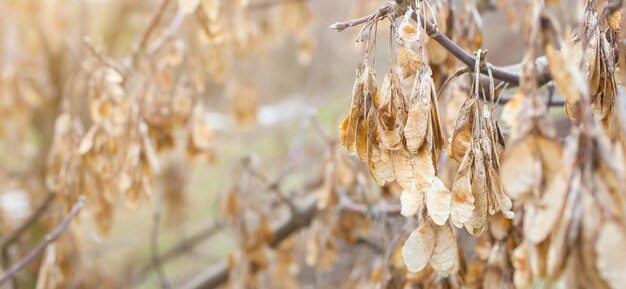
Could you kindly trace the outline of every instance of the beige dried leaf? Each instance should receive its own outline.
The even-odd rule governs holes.
[[[570,119],[575,119],[579,104],[581,95],[586,93],[587,90],[586,83],[578,67],[578,63],[577,58],[573,51],[568,46],[564,46],[559,53],[551,44],[545,46],[546,55],[548,59],[548,67],[558,90],[565,96],[566,102],[566,111]]]
[[[605,281],[610,284],[612,289],[622,289],[626,288],[626,276],[625,272],[626,264],[626,241],[626,233],[623,226],[613,221],[609,221],[602,226],[595,247],[597,254],[596,266],[600,274]]]
[[[96,134],[97,134],[99,130],[99,126],[97,125],[93,125],[81,140],[80,145],[79,143],[78,154],[80,155],[84,155],[86,154],[93,148],[95,140]]]
[[[342,141],[345,148],[346,147],[351,154],[354,154],[356,151],[356,134],[358,123],[359,118],[359,114],[362,108],[363,104],[363,98],[364,98],[362,89],[363,84],[358,77],[355,81],[352,94],[351,110],[346,119],[348,120],[345,130],[343,128],[344,126],[342,125],[342,134],[344,134],[343,131],[345,131],[345,143],[342,137]]]
[[[456,227],[461,228],[466,221],[471,217],[475,208],[474,205],[474,197],[472,193],[471,172],[473,161],[473,156],[472,151],[468,151],[462,161],[457,175],[452,187],[451,210],[451,221]]]
[[[189,14],[193,14],[196,10],[200,2],[200,0],[178,0],[178,8],[180,12],[189,15]]]
[[[436,227],[436,242],[430,262],[431,267],[441,276],[446,277],[455,274],[459,269],[459,258],[457,245],[455,237],[449,224],[444,224],[444,225]]]
[[[394,171],[395,176],[396,180],[401,187],[406,190],[412,190],[415,186],[414,175],[411,157],[408,152],[403,149],[391,152],[391,158],[393,163]]]
[[[441,180],[435,176],[430,187],[425,193],[426,206],[428,210],[428,214],[435,224],[440,225],[444,225],[447,221],[450,214],[450,206],[452,194],[445,186]]]
[[[429,102],[427,97],[418,97],[411,105],[408,113],[408,117],[406,125],[404,128],[404,134],[408,150],[412,153],[416,154],[425,141],[428,127],[430,123],[431,109],[431,105]]]
[[[450,146],[450,156],[457,161],[461,162],[470,146],[472,139],[472,130],[474,121],[473,116],[475,100],[468,98],[464,103],[459,113],[456,121],[451,143]]]
[[[407,48],[403,46],[399,46],[397,54],[397,62],[399,73],[402,77],[402,79],[406,79],[410,77],[415,75],[417,70],[421,63],[418,58],[416,52],[411,49]]]
[[[481,233],[486,228],[488,216],[488,190],[486,182],[486,170],[484,165],[484,161],[481,149],[475,148],[472,153],[474,158],[474,165],[472,175],[472,194],[474,197],[474,211],[470,219],[465,222],[464,225],[467,231],[471,234],[475,236]]]
[[[405,264],[406,264],[408,271],[413,273],[418,272],[425,268],[429,262],[434,251],[436,240],[436,232],[432,225],[429,221],[424,220],[419,228],[410,234],[410,235],[404,243],[402,250],[402,256]]]
[[[414,188],[404,189],[400,196],[401,210],[401,215],[406,217],[410,217],[415,215],[423,210],[424,202],[424,193]]]
[[[395,176],[393,164],[391,158],[390,151],[384,148],[380,147],[380,144],[373,144],[372,147],[371,159],[369,161],[369,165],[371,173],[378,185],[382,186],[386,183],[391,182],[395,180]]]
[[[533,155],[529,146],[531,136],[528,139],[512,146],[508,151],[502,164],[501,171],[502,182],[506,192],[513,200],[519,200],[527,197],[532,192],[533,188],[538,188],[542,181],[543,169],[541,161]]]
[[[526,239],[532,244],[537,244],[546,239],[549,234],[553,229],[555,225],[561,217],[565,203],[566,197],[569,190],[578,189],[580,182],[580,173],[577,169],[572,175],[571,170],[564,168],[555,178],[553,182],[548,187],[537,206],[528,207],[525,215],[524,224],[524,231]]]
[[[357,154],[359,158],[362,162],[367,162],[369,158],[369,145],[368,147],[370,127],[369,127],[370,121],[373,117],[371,113],[370,108],[364,105],[362,109],[366,111],[359,114],[359,119],[357,124],[356,137],[356,148]]]
[[[411,17],[413,14],[413,9],[408,9],[405,14],[399,26],[398,32],[400,37],[404,42],[409,43],[417,42],[419,39],[419,34],[418,27],[411,22]]]
[[[429,190],[432,185],[434,179],[436,178],[435,173],[435,167],[433,163],[433,160],[430,149],[424,146],[416,154],[412,156],[414,174],[415,176],[415,186],[418,190],[423,191]]]

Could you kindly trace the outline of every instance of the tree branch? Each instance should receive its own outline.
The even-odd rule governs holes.
[[[295,232],[309,225],[317,211],[317,196],[312,196],[307,199],[299,206],[296,214],[292,214],[272,224],[273,240],[268,244],[272,247],[276,247]],[[228,281],[228,268],[226,260],[222,260],[197,276],[181,287],[181,289],[209,289],[214,288]]]
[[[31,215],[18,227],[7,236],[0,242],[0,246],[3,250],[18,240],[21,236],[23,234],[41,218],[46,210],[47,210],[54,199],[55,193],[48,193],[44,200],[40,203]]]
[[[311,222],[317,212],[317,194],[306,199],[300,205],[296,205],[297,209],[295,214],[293,213],[286,217],[272,224],[273,240],[269,245],[273,248],[277,247],[280,243],[299,230],[308,226]],[[228,281],[229,276],[227,259],[224,259],[219,262],[189,281],[188,283],[181,287],[181,289],[213,289]],[[341,208],[344,212],[350,212],[359,214],[378,213],[389,215],[400,215],[400,205],[382,205],[371,207],[351,202],[350,203],[340,204]]]
[[[85,203],[85,197],[81,196],[79,200],[72,208],[70,212],[62,222],[49,234],[33,249],[20,261],[5,272],[3,274],[0,278],[0,286],[6,282],[14,276],[18,271],[22,269],[29,264],[40,254],[41,254],[48,245],[53,242],[64,232],[71,222],[77,215],[80,210],[84,207]]]
[[[162,289],[171,289],[172,285],[168,279],[159,256],[158,248],[159,238],[159,230],[161,217],[162,199],[162,193],[158,193],[156,201],[153,211],[153,221],[150,240],[151,256],[151,260],[152,266],[156,269],[161,285]]]
[[[415,21],[422,24],[426,32],[430,38],[440,44],[440,45],[472,70],[473,70],[477,59],[473,55],[467,52],[438,30],[437,26],[422,16],[415,13],[412,16]],[[389,16],[394,10],[394,4],[388,4],[381,8],[373,14],[357,19],[352,20],[345,22],[338,22],[330,26],[331,29],[340,32],[347,28],[365,23],[374,19],[382,19]],[[491,68],[494,78],[514,85],[519,85],[520,81],[520,73],[509,68],[496,66],[488,63],[484,63],[480,70],[482,74],[487,74],[488,67]],[[539,86],[545,84],[551,80],[551,76],[546,66],[539,66],[537,73]]]
[[[201,243],[217,233],[222,227],[222,222],[214,222],[205,228],[197,232],[190,237],[182,241],[161,255],[159,257],[161,263],[165,264],[170,261],[193,249]],[[150,262],[138,271],[137,271],[132,280],[133,284],[140,284],[156,266],[153,262]]]
[[[132,55],[133,64],[137,56],[146,48],[149,39],[152,34],[161,20],[165,11],[171,0],[162,0],[154,15],[152,17],[147,27],[144,31],[137,43]]]

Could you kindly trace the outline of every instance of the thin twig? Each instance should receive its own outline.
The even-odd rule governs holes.
[[[179,10],[170,24],[158,38],[149,45],[146,51],[149,55],[153,54],[157,52],[168,42],[173,38],[176,32],[179,28],[183,22],[187,15]]]
[[[615,0],[607,3],[604,8],[602,13],[601,20],[604,20],[611,16],[620,9],[622,8],[623,4],[623,0]]]
[[[292,214],[272,224],[272,231],[274,237],[270,243],[270,247],[275,247],[294,233],[309,225],[317,211],[317,196],[311,196],[303,202],[303,204],[298,206],[297,214]],[[179,288],[186,289],[207,289],[216,288],[220,285],[228,281],[229,276],[227,260],[222,260],[197,276]]]
[[[69,213],[61,223],[59,226],[58,226],[49,234],[33,249],[20,261],[5,272],[3,274],[0,278],[0,286],[6,282],[20,270],[29,264],[40,254],[41,254],[48,245],[56,240],[66,229],[72,221],[77,215],[80,210],[84,207],[85,203],[85,197],[81,196],[76,204],[72,208]]]
[[[473,70],[476,60],[474,56],[463,49],[445,35],[431,22],[421,15],[414,13],[412,18],[419,22],[424,28],[429,37],[438,43],[455,57]],[[389,16],[394,11],[393,6],[388,4],[381,8],[373,14],[357,19],[352,20],[345,22],[337,22],[329,27],[338,32],[350,27],[366,23],[376,18],[381,19]],[[494,78],[507,82],[514,85],[519,85],[520,81],[520,77],[519,73],[507,68],[500,67],[485,63],[480,70],[483,74],[487,74],[487,67],[491,67]],[[551,80],[551,75],[547,69],[538,71],[538,84],[543,85]]]
[[[162,195],[160,192],[157,196],[153,211],[153,218],[151,234],[150,242],[151,252],[151,259],[152,265],[155,269],[159,278],[161,285],[162,289],[171,289],[173,288],[170,282],[167,277],[159,256],[158,248],[159,238],[159,230],[161,217],[162,199]]]
[[[160,263],[163,264],[175,259],[183,254],[192,250],[204,241],[219,232],[223,225],[221,221],[215,221],[205,228],[197,232],[190,237],[182,241],[164,253],[159,256]],[[133,277],[133,284],[137,285],[141,283],[155,267],[154,262],[150,262],[139,270]]]
[[[308,1],[306,0],[265,0],[267,1],[253,3],[248,5],[247,8],[250,9],[257,9],[270,8],[277,5],[287,4],[303,2]]]
[[[14,243],[29,229],[40,219],[47,210],[54,199],[55,193],[48,193],[45,199],[41,202],[30,216],[19,226],[14,230],[6,237],[1,241],[0,246],[0,253],[2,256],[2,264],[3,270],[7,270],[9,268],[11,261],[11,257],[9,251],[10,246]],[[14,289],[18,288],[17,280],[11,275],[11,288]]]
[[[19,226],[1,241],[0,246],[3,249],[9,246],[13,243],[17,241],[21,236],[24,233],[40,219],[48,208],[54,199],[55,193],[48,193],[44,200],[40,203],[31,215]]]
[[[152,34],[161,20],[165,11],[171,0],[163,0],[159,6],[150,21],[148,26],[144,31],[133,53],[132,58],[134,64],[136,57],[146,48],[149,39]]]

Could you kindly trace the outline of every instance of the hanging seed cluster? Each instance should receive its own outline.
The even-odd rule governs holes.
[[[618,64],[619,13],[601,19],[596,1],[587,1],[583,21],[574,31],[570,41],[562,41],[558,24],[548,13],[542,1],[532,1],[522,6],[530,15],[526,34],[530,37],[528,54],[521,66],[521,87],[502,109],[508,127],[501,130],[496,107],[496,90],[489,66],[484,64],[484,51],[478,50],[472,77],[454,79],[443,95],[438,95],[432,72],[452,74],[441,60],[430,39],[426,42],[425,29],[411,19],[413,14],[428,15],[423,2],[400,1],[391,17],[389,50],[395,49],[395,60],[390,56],[391,69],[378,87],[374,66],[368,55],[376,40],[366,44],[366,54],[353,89],[351,110],[342,124],[340,132],[343,146],[369,166],[373,177],[379,185],[397,184],[403,189],[399,197],[402,216],[419,218],[418,227],[407,236],[401,247],[401,255],[408,271],[430,276],[434,273],[452,288],[532,288],[540,279],[547,284],[570,284],[566,288],[622,288],[625,281],[623,243],[626,239],[625,144],[623,119],[619,107],[618,86],[615,78]],[[565,112],[573,122],[573,128],[564,142],[558,133],[539,85],[537,57],[541,52],[546,55],[547,65],[558,92],[565,97]],[[460,253],[455,228],[462,228],[478,238],[475,256],[467,260]],[[435,1],[432,15],[422,17],[435,21],[449,9],[445,1]],[[375,31],[380,18],[372,17],[362,31]],[[455,116],[440,117],[440,99],[449,101],[441,104],[446,112],[453,111]],[[425,277],[412,282],[430,288],[434,285]]]

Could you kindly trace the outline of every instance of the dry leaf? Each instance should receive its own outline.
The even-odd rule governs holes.
[[[457,175],[452,187],[451,210],[451,221],[456,227],[461,228],[466,221],[471,217],[475,208],[474,205],[474,195],[472,194],[471,173],[473,158],[472,152],[468,151],[462,161]]]
[[[436,243],[430,262],[430,264],[435,271],[442,277],[446,277],[456,273],[460,268],[458,250],[455,238],[451,228],[448,224],[444,224],[444,225],[436,227]]]
[[[429,221],[424,220],[419,228],[410,234],[410,235],[404,243],[402,250],[402,254],[404,262],[406,265],[409,272],[418,272],[425,268],[429,262],[434,251],[436,239],[436,232],[432,225]],[[441,251],[444,248],[440,248]]]
[[[445,186],[441,180],[437,177],[435,177],[432,182],[431,187],[425,192],[425,196],[426,206],[428,210],[428,214],[435,224],[440,225],[444,225],[447,221],[450,214],[450,206],[452,194]]]

